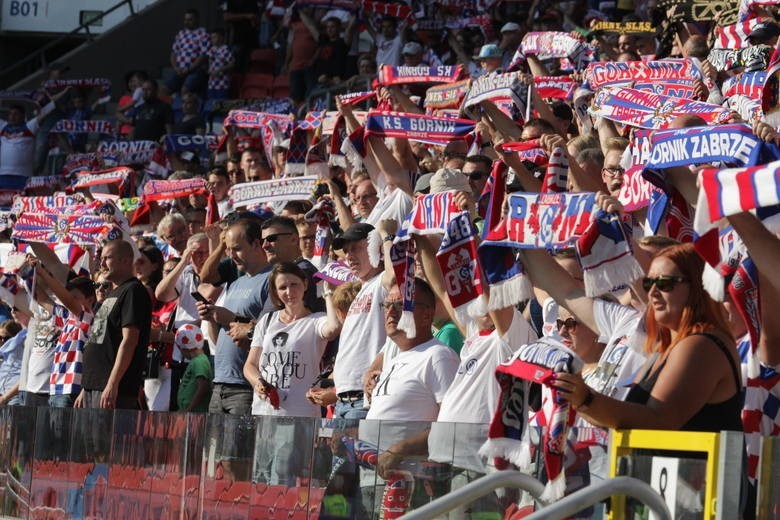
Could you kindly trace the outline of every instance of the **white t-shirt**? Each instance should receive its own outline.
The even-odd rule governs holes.
[[[372,394],[371,406],[365,421],[361,421],[360,430],[360,439],[377,445],[380,450],[385,450],[392,444],[422,431],[428,427],[430,422],[435,421],[439,413],[439,406],[452,382],[457,371],[459,359],[454,351],[434,338],[409,350],[399,352],[393,359],[388,368],[384,369]]]
[[[376,62],[380,65],[385,64],[395,66],[401,65],[401,55],[404,44],[399,33],[394,38],[388,39],[382,34],[376,34],[376,45],[377,49],[376,56]]]
[[[35,143],[35,135],[38,131],[39,125],[37,118],[34,118],[16,127],[9,126],[7,121],[0,119],[0,175],[32,176],[34,163],[33,159]]]
[[[267,399],[262,399],[253,394],[252,415],[296,416],[301,417],[320,417],[320,407],[306,400],[306,393],[320,372],[320,361],[325,350],[327,342],[323,337],[323,328],[328,321],[325,313],[312,313],[289,324],[283,323],[280,319],[280,312],[274,312],[268,319],[264,316],[257,322],[251,348],[262,348],[260,363],[260,375],[264,380],[277,388],[281,407],[277,410],[272,407]]]
[[[384,324],[384,312],[381,305],[385,300],[387,293],[381,282],[381,273],[363,284],[360,291],[351,305],[343,325],[339,341],[339,347],[332,375],[337,393],[362,390],[362,376],[381,349],[386,339],[386,334]]]
[[[585,383],[598,392],[620,400],[625,399],[636,374],[646,362],[643,347],[646,336],[641,313],[634,308],[598,299],[594,301],[593,311],[599,334],[598,341],[607,344],[599,360],[597,369],[586,376]]]
[[[460,354],[460,364],[455,377],[441,404],[439,415],[429,435],[429,453],[432,460],[452,463],[459,467],[465,467],[479,471],[485,467],[476,453],[486,437],[487,428],[498,406],[500,388],[495,376],[496,367],[508,359],[517,348],[537,339],[536,334],[520,312],[515,311],[509,330],[501,337],[496,331],[480,332],[466,339]],[[463,428],[453,423],[481,424],[483,428]]]
[[[198,314],[196,304],[196,300],[192,297],[191,293],[197,290],[199,284],[196,278],[194,267],[190,264],[184,268],[175,286],[178,296],[177,308],[174,322],[174,326],[176,330],[181,326],[185,324],[198,324],[201,320]]]
[[[28,334],[25,344],[25,348],[30,350],[27,371],[26,385],[23,389],[27,392],[45,394],[49,394],[50,379],[57,343],[60,333],[55,323],[55,316],[33,300],[31,304],[31,310],[38,319],[38,326]]]

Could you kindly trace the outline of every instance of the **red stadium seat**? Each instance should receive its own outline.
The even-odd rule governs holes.
[[[276,65],[276,51],[273,49],[254,49],[250,55],[249,72],[253,73],[257,72],[262,73],[273,73]]]

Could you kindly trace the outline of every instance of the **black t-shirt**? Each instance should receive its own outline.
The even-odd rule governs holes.
[[[192,135],[196,134],[197,129],[204,129],[205,131],[206,125],[204,120],[201,116],[197,115],[196,116],[186,120],[182,119],[173,125],[173,134],[181,134]]]
[[[151,323],[152,302],[147,289],[135,278],[131,278],[109,293],[97,312],[91,328],[89,340],[84,349],[82,387],[87,390],[104,390],[116,359],[118,350],[122,340],[122,328],[129,326],[139,327],[139,339],[130,365],[119,383],[118,395],[135,397],[143,383],[143,373]]]
[[[158,141],[160,137],[166,134],[166,124],[172,124],[173,118],[173,113],[171,107],[166,103],[158,99],[156,99],[146,102],[137,108],[134,126],[133,136],[135,140],[149,140]]]
[[[257,31],[253,27],[250,21],[246,20],[240,20],[227,23],[232,28],[233,38],[233,43],[247,48],[251,48],[256,46],[257,38]],[[222,3],[221,8],[225,13],[238,14],[255,14],[259,15],[258,2],[255,0],[227,0]]]
[[[347,63],[350,58],[348,55],[350,48],[341,38],[331,41],[324,35],[320,37],[319,46],[319,54],[315,63],[315,72],[317,76],[324,75],[330,78],[339,77],[343,80],[346,80]]]

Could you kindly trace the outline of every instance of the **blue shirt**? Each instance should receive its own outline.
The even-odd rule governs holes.
[[[239,315],[257,319],[262,313],[268,294],[268,279],[272,266],[268,266],[253,276],[247,275],[241,276],[228,287],[222,306]],[[214,376],[214,383],[237,384],[249,386],[243,374],[243,368],[249,350],[240,348],[236,345],[227,333],[229,327],[221,325],[216,346]]]
[[[5,341],[0,348],[0,357],[2,357],[2,363],[0,363],[0,395],[4,394],[18,382],[20,373],[24,348],[24,344],[28,329],[24,328],[16,335],[10,339]]]

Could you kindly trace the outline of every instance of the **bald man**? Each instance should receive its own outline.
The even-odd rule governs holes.
[[[144,381],[144,372],[151,320],[152,304],[148,291],[134,275],[134,256],[131,244],[123,240],[115,240],[107,243],[101,253],[100,266],[105,275],[105,279],[111,282],[114,288],[107,296],[97,311],[83,355],[83,367],[82,392],[74,403],[74,407],[117,409],[139,409],[138,395]]]

